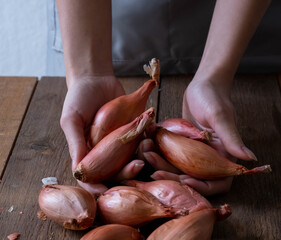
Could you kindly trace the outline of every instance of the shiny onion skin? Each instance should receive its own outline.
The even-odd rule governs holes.
[[[171,211],[171,208],[165,206],[156,199],[153,195],[148,192],[144,190],[133,187],[127,186],[118,186],[110,189],[101,196],[97,200],[99,212],[101,217],[105,223],[113,223],[122,224],[130,226],[139,226],[144,224],[155,219],[167,217],[174,217],[174,215]]]
[[[47,185],[40,191],[39,198],[39,205],[41,209],[47,217],[61,225],[65,228],[75,230],[83,230],[91,227],[94,221],[96,214],[96,202],[92,195],[85,190],[81,188],[69,186],[57,185]]]
[[[127,180],[122,182],[123,184],[140,188],[149,192],[159,200],[163,204],[167,206],[172,207],[172,211],[178,216],[184,216],[190,213],[206,208],[212,208],[212,206],[207,199],[206,199],[192,188],[188,186],[172,180],[158,180],[150,182],[145,182],[134,180]]]
[[[78,165],[74,172],[74,177],[79,180],[83,182],[88,182],[97,183],[105,180],[119,172],[119,171],[127,162],[136,150],[141,139],[143,133],[146,127],[153,119],[155,114],[154,112],[154,108],[150,108],[134,120],[131,122],[115,130],[109,134],[98,143],[84,158]]]
[[[216,221],[224,220],[226,218],[231,214],[231,210],[228,205],[224,205],[219,209],[205,209],[192,213],[189,215],[178,219],[174,219],[167,222],[159,227],[151,233],[147,240],[210,240],[212,235],[214,225]]]
[[[191,176],[202,179],[215,179],[224,177],[231,176],[246,174],[252,174],[262,172],[270,172],[271,170],[270,165],[266,165],[249,170],[243,166],[232,162],[219,154],[217,151],[208,145],[199,141],[193,140],[171,132],[163,128],[158,128],[156,132],[156,138],[155,136],[157,146],[168,161],[183,172]]]
[[[190,138],[196,140],[201,140],[201,141],[205,140],[210,141],[211,139],[211,133],[206,130],[202,131],[201,131],[193,125],[193,124],[186,120],[181,118],[170,118],[158,124],[158,126],[160,126],[174,133]]]
[[[153,59],[152,61],[158,66],[157,71],[153,73],[153,79],[146,82],[139,89],[132,93],[128,95],[124,95],[114,99],[104,105],[100,108],[96,114],[92,125],[91,125],[89,142],[91,147],[93,147],[103,138],[111,132],[116,129],[132,121],[138,116],[145,111],[146,103],[148,98],[152,91],[159,83],[159,73],[160,69],[159,60]],[[156,77],[156,73],[158,74]]]
[[[80,240],[142,240],[143,238],[142,236],[137,229],[134,228],[129,226],[118,224],[107,224],[109,225],[104,225],[96,228],[92,230],[82,237]]]

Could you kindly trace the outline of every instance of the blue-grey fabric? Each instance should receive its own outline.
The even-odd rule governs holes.
[[[63,51],[62,40],[60,32],[60,28],[58,18],[57,8],[56,5],[55,0],[47,0],[47,4],[48,30],[47,53],[47,68],[46,66],[47,72],[47,76],[65,76],[65,72],[64,59]]]
[[[112,0],[112,6],[113,24],[112,35],[113,43],[112,45],[114,69],[117,76],[144,74],[141,66],[153,57],[159,58],[161,62],[161,74],[186,74],[195,72],[201,59],[213,11],[216,1],[192,0]],[[273,0],[254,36],[250,43],[238,69],[238,72],[256,73],[277,72],[281,71],[281,0]],[[50,30],[49,39],[50,47],[48,56],[49,68],[51,75],[60,71],[60,75],[64,75],[63,60],[63,52],[56,7],[54,1],[49,0],[49,26]]]

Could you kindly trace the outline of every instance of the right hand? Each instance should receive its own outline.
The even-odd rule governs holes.
[[[90,126],[98,109],[107,102],[126,93],[119,81],[113,76],[106,76],[102,77],[90,77],[81,79],[70,84],[64,103],[60,122],[67,141],[72,162],[72,171],[74,171],[79,162],[83,159],[90,150],[87,145],[86,136]],[[119,181],[126,179],[134,178],[142,168],[145,163],[141,160],[134,160],[127,164],[114,178],[114,180]],[[101,194],[108,189],[103,184],[99,183],[95,184],[91,183],[84,183],[78,180],[78,184],[92,194]]]
[[[74,81],[68,87],[68,91],[66,95],[60,121],[61,127],[66,137],[72,162],[72,169],[73,171],[81,160],[85,157],[89,150],[86,141],[86,135],[98,109],[107,102],[126,93],[125,92],[120,82],[113,76],[94,76],[82,78]]]

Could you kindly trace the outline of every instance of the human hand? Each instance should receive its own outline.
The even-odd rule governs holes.
[[[84,79],[82,79],[70,85],[66,96],[62,112],[61,121],[61,126],[65,134],[68,143],[71,159],[72,157],[72,170],[74,170],[78,164],[84,157],[90,149],[88,149],[86,138],[87,132],[93,119],[95,114],[99,108],[107,102],[125,93],[123,88],[118,80],[112,76],[108,76],[106,77],[95,77]],[[144,165],[143,160],[133,160],[125,166],[117,175],[112,178],[116,181],[121,181],[127,179],[134,178],[141,170]],[[97,195],[101,194],[107,190],[107,187],[101,183],[84,183],[78,180],[78,184],[92,194]]]
[[[182,111],[183,117],[193,123],[197,127],[202,130],[207,130],[212,133],[213,138],[210,144],[221,153],[225,155],[229,154],[235,157],[245,160],[256,160],[255,156],[244,144],[241,138],[236,125],[236,115],[234,107],[230,99],[230,92],[231,88],[221,81],[202,81],[195,78],[192,81],[186,89],[183,100],[183,107]]]
[[[68,91],[65,99],[60,122],[63,130],[64,131],[69,148],[70,155],[72,160],[72,170],[74,170],[78,164],[89,151],[86,141],[86,135],[89,128],[98,109],[107,102],[125,93],[123,88],[119,81],[113,76],[96,76],[78,79],[68,86]]]
[[[255,156],[244,144],[241,138],[236,125],[236,116],[234,107],[230,99],[230,94],[231,88],[229,85],[225,85],[222,81],[202,81],[195,78],[186,89],[183,100],[183,107],[182,111],[183,117],[191,122],[201,130],[207,130],[212,133],[212,140],[210,141],[210,145],[217,150],[220,154],[233,161],[235,157],[246,160],[256,160]],[[181,176],[181,181],[189,185],[205,195],[210,195],[229,191],[231,186],[233,177],[231,177],[210,181],[203,181],[187,176]],[[161,174],[167,177],[167,174],[162,172]],[[169,177],[176,177],[169,174]]]

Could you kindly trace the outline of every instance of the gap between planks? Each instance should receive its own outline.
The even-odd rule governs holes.
[[[1,101],[0,110],[0,143],[1,141],[0,150],[0,179],[2,179],[3,175],[13,149],[13,147],[20,129],[27,110],[36,86],[38,79],[35,77],[0,77],[0,103]]]

